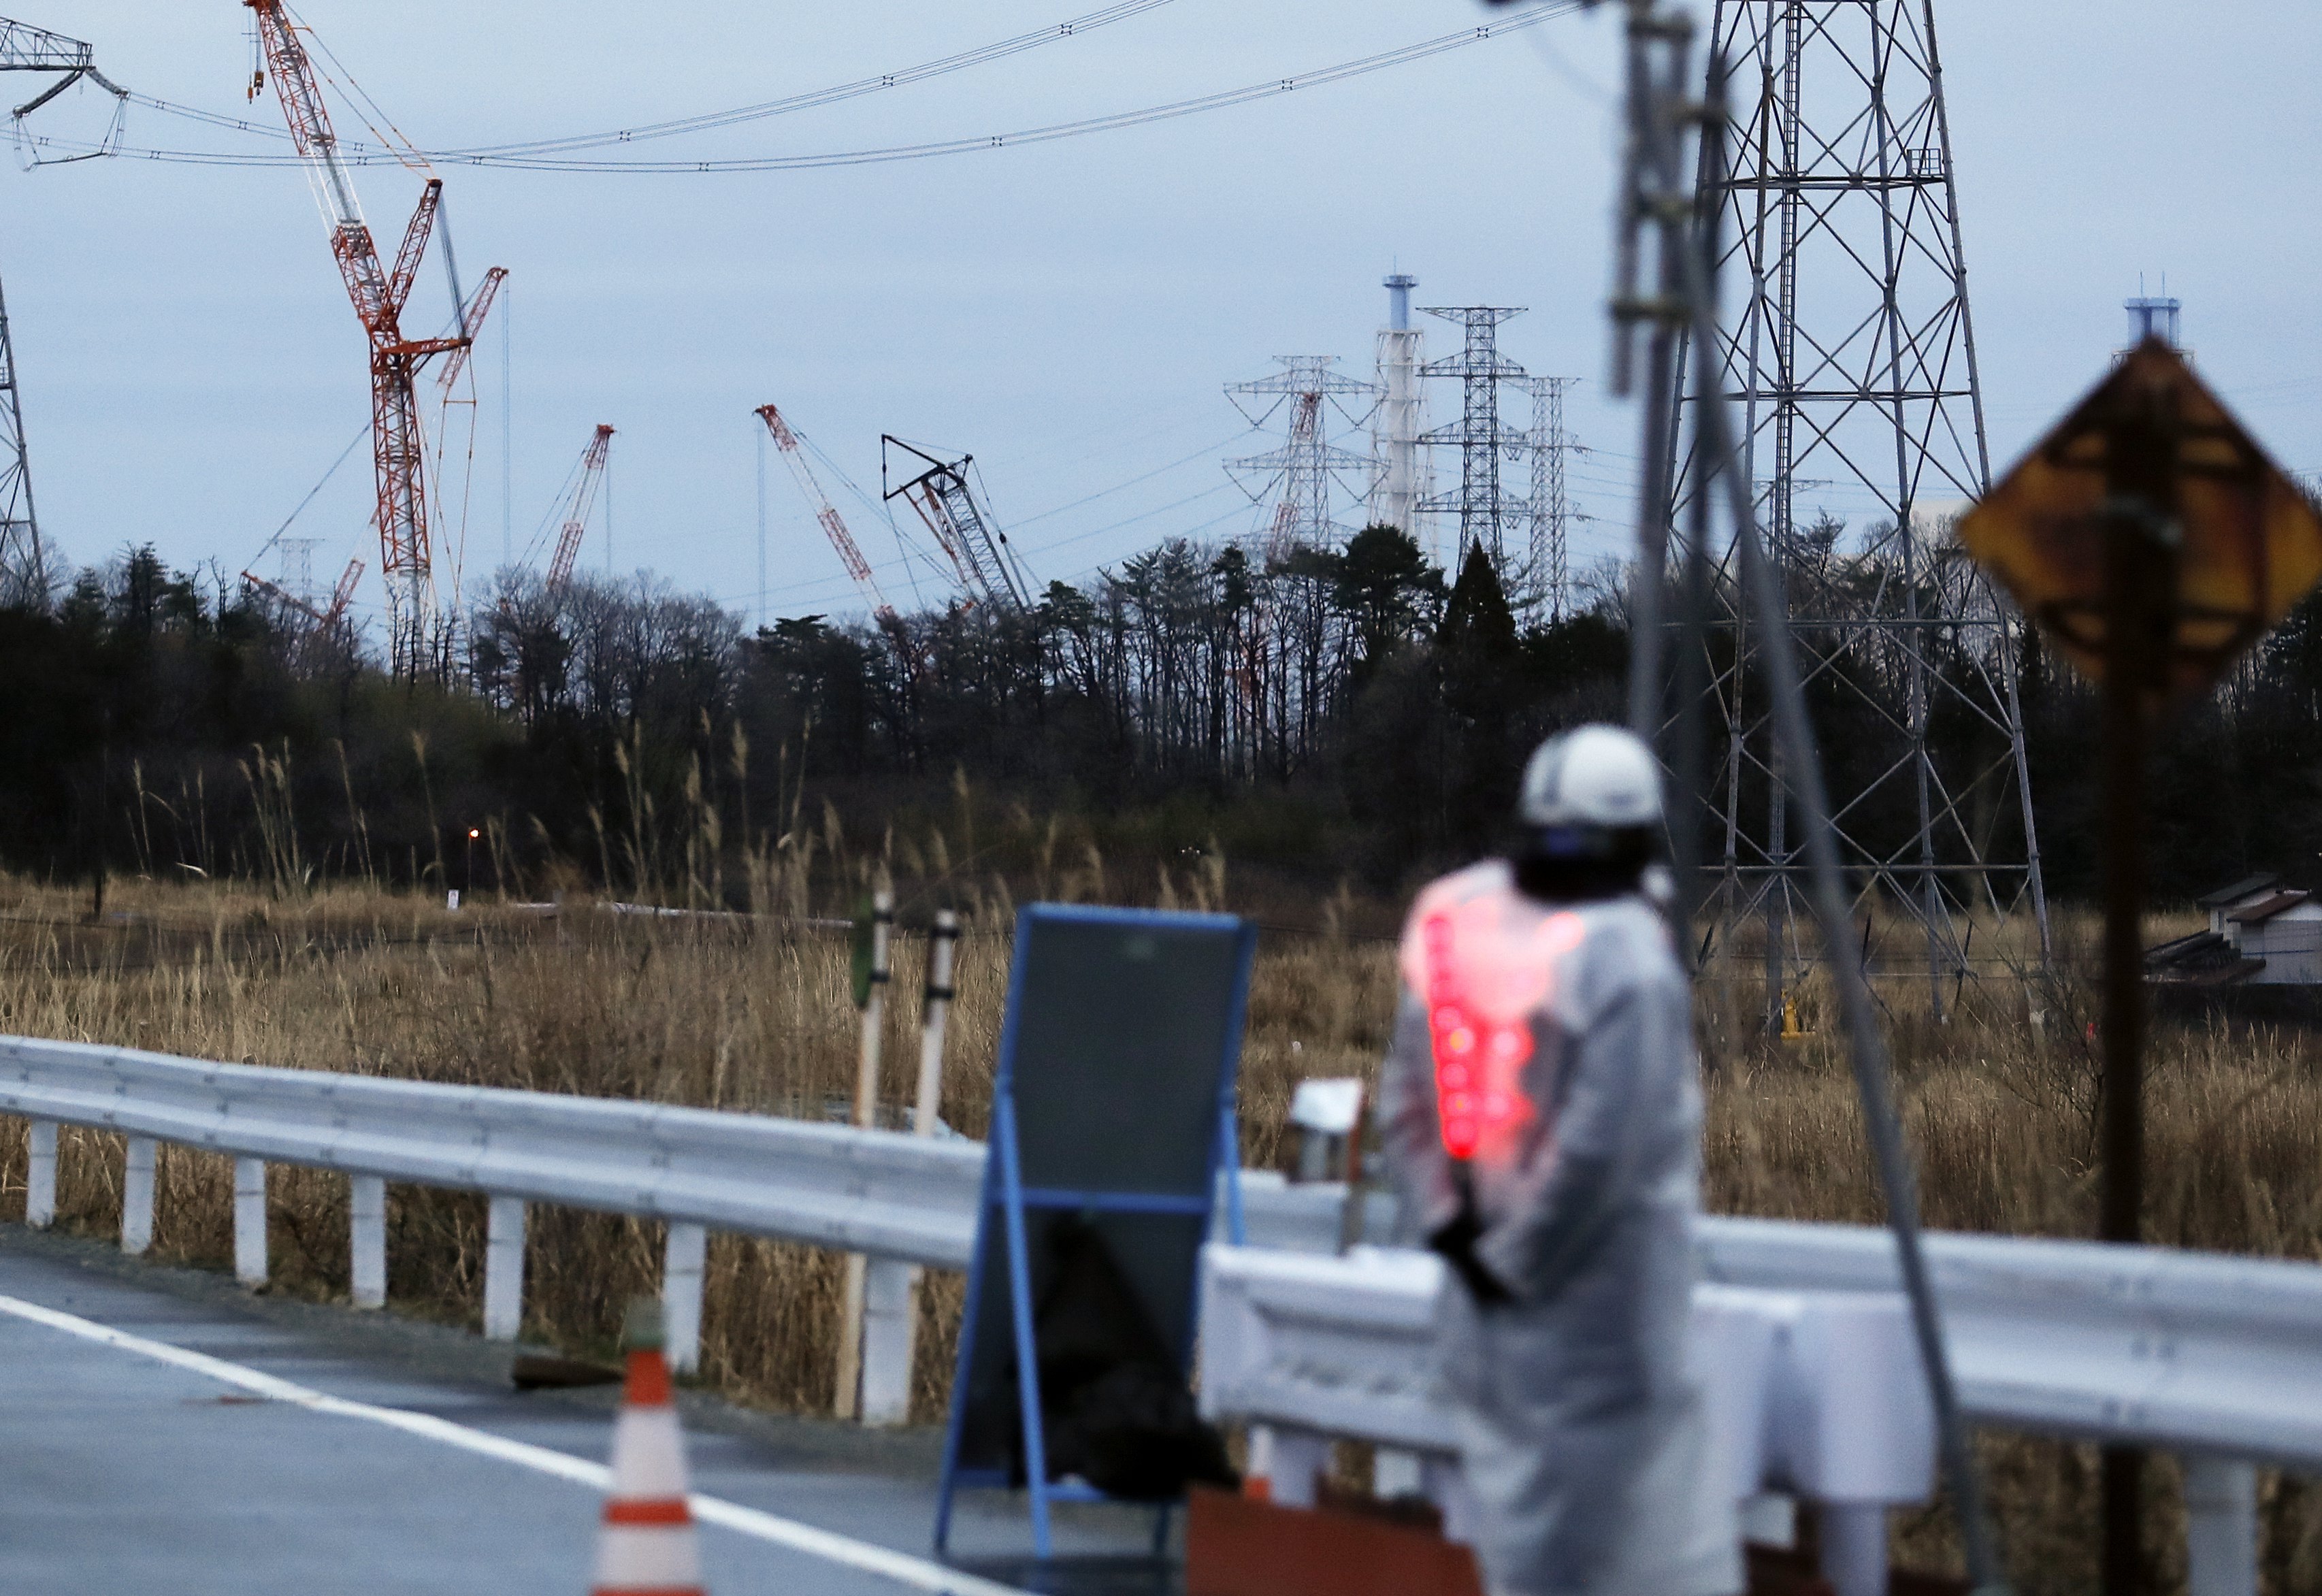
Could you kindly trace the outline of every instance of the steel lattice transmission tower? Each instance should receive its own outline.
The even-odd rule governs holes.
[[[1524,437],[1504,427],[1499,410],[1500,386],[1526,378],[1523,368],[1498,355],[1495,332],[1500,324],[1523,312],[1522,307],[1426,307],[1426,313],[1461,326],[1465,335],[1460,351],[1424,365],[1427,376],[1457,379],[1461,382],[1462,404],[1459,420],[1425,434],[1422,442],[1458,451],[1459,479],[1457,490],[1423,500],[1419,509],[1457,516],[1459,535],[1452,568],[1456,572],[1465,561],[1470,546],[1481,543],[1494,564],[1505,577],[1505,531],[1522,509],[1522,500],[1507,495],[1502,477],[1502,461],[1521,452]]]
[[[1523,382],[1533,404],[1527,442],[1531,471],[1531,492],[1525,506],[1530,524],[1529,582],[1540,590],[1541,604],[1552,623],[1563,620],[1568,592],[1568,527],[1570,515],[1564,472],[1564,454],[1577,449],[1564,428],[1564,394],[1574,380],[1557,377],[1529,377]]]
[[[1267,558],[1277,558],[1298,547],[1326,548],[1334,546],[1341,530],[1332,512],[1333,495],[1358,500],[1367,496],[1373,472],[1371,456],[1330,443],[1328,412],[1352,395],[1374,400],[1378,391],[1375,384],[1332,371],[1335,356],[1279,356],[1281,370],[1263,379],[1229,385],[1227,394],[1254,427],[1263,427],[1287,406],[1288,435],[1283,445],[1264,454],[1230,461],[1226,467],[1259,503],[1271,495],[1276,508],[1261,537]],[[1348,426],[1360,426],[1369,412],[1367,405],[1362,417],[1340,413]]]
[[[45,608],[49,594],[47,561],[35,512],[14,354],[5,303],[0,298],[0,603]]]
[[[2044,954],[2047,920],[2016,684],[2016,624],[1953,542],[1950,521],[1988,486],[1988,463],[1932,0],[1718,0],[1711,60],[1725,61],[1734,138],[1725,178],[1702,202],[1715,208],[1727,311],[1714,352],[1741,423],[1742,463],[1786,589],[1803,674],[1831,741],[1831,799],[1842,848],[1866,908],[1900,910],[1924,933],[1932,998],[1940,1015],[1966,965],[1973,916],[2033,913]],[[1775,1023],[1795,964],[1791,933],[1802,874],[1728,548],[1713,583],[1707,665],[1714,740],[1705,863],[1723,876],[1714,915],[1726,932],[1751,918],[1764,921],[1768,1023]],[[1673,536],[1680,543],[1692,522],[1689,461],[1676,490]],[[1852,518],[1842,542],[1824,507]]]
[[[50,595],[47,555],[39,529],[29,469],[17,370],[5,299],[0,298],[0,603],[46,608]],[[0,72],[41,72],[59,75],[57,80],[14,113],[19,120],[86,78],[125,104],[126,92],[96,69],[91,45],[8,19],[0,18]]]

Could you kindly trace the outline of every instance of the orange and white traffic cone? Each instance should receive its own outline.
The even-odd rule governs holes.
[[[626,1373],[623,1402],[617,1417],[610,1465],[612,1476],[599,1545],[593,1596],[703,1596],[697,1538],[687,1500],[688,1483],[681,1430],[672,1400],[671,1378],[665,1360],[660,1305],[648,1298],[632,1302],[624,1325]]]

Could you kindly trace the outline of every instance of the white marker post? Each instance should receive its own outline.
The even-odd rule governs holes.
[[[893,1426],[908,1423],[916,1339],[916,1292],[919,1270],[899,1261],[882,1260],[869,1265],[862,1390],[863,1417],[869,1425]],[[959,930],[956,914],[944,910],[937,914],[930,936],[923,1003],[919,1065],[913,1126],[914,1135],[931,1138],[938,1126],[945,1041]]]
[[[493,1196],[489,1200],[485,1265],[484,1335],[489,1340],[514,1342],[518,1338],[521,1324],[526,1206],[522,1197]]]
[[[667,1226],[663,1303],[666,1360],[673,1373],[692,1373],[699,1369],[707,1239],[706,1228],[697,1224],[672,1222]]]
[[[858,1072],[852,1123],[860,1129],[873,1127],[880,1084],[884,992],[891,977],[891,948],[893,911],[892,890],[882,885],[873,894],[871,930],[871,963],[867,993],[864,1002]],[[835,1416],[845,1420],[856,1417],[859,1408],[867,1260],[862,1253],[849,1253],[846,1261],[834,1408]]]
[[[132,1135],[127,1138],[123,1179],[121,1243],[123,1252],[134,1256],[143,1254],[152,1244],[157,1143],[149,1138]]]
[[[58,1162],[58,1124],[51,1121],[30,1121],[25,1225],[33,1229],[44,1229],[53,1224],[55,1218]]]
[[[234,1160],[233,1214],[234,1267],[237,1282],[253,1290],[267,1284],[269,1270],[267,1230],[267,1164],[260,1158],[237,1157]]]
[[[385,1307],[387,1288],[387,1209],[386,1181],[382,1177],[357,1174],[350,1179],[351,1260],[351,1300],[358,1309],[377,1309]]]

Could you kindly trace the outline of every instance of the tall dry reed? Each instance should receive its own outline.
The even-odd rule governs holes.
[[[834,815],[811,827],[797,812],[742,868],[764,917],[654,921],[614,915],[574,896],[555,914],[481,905],[451,915],[440,902],[326,884],[291,897],[279,863],[269,885],[117,884],[108,924],[81,923],[83,899],[23,881],[0,882],[0,1031],[135,1045],[188,1056],[823,1117],[851,1098],[856,1036],[845,932],[793,920],[832,896],[815,878],[865,879]],[[1923,973],[1878,980],[1928,1222],[1944,1227],[2070,1236],[2093,1229],[2096,1090],[2086,922],[2067,919],[2048,974],[1994,929],[1982,940],[2002,957],[1950,986],[1940,1014]],[[2304,1030],[2164,1023],[2148,1076],[2152,1234],[2161,1243],[2293,1258],[2322,1259],[2322,1049]],[[1758,951],[1743,945],[1705,968],[1700,1004],[1708,1070],[1707,1197],[1718,1211],[1864,1223],[1882,1216],[1821,977],[1802,977],[1792,996],[1811,1033],[1788,1043],[1762,1041]],[[1312,931],[1262,936],[1241,1078],[1247,1157],[1278,1163],[1290,1090],[1303,1077],[1372,1073],[1386,1037],[1394,974],[1384,910],[1343,898],[1312,913]],[[709,1251],[702,1379],[740,1399],[797,1411],[828,1410],[840,1278],[836,1259],[804,1249],[721,1235]],[[975,848],[934,837],[882,851],[919,910],[936,889],[968,911],[942,1114],[963,1134],[982,1136],[1006,979],[1010,886],[955,869]],[[626,1218],[535,1208],[530,1239],[526,1335],[584,1352],[610,1346],[621,1301],[658,1280],[661,1227]],[[2021,1587],[2063,1596],[2092,1589],[2095,1466],[2086,1448],[1992,1436],[1984,1443]],[[390,1191],[390,1299],[399,1310],[473,1324],[480,1312],[482,1199],[397,1187]],[[331,1298],[347,1282],[346,1191],[342,1178],[286,1168],[274,1172],[270,1201],[275,1289]],[[231,1252],[231,1169],[224,1158],[168,1148],[160,1160],[155,1250],[163,1257],[223,1267]],[[1032,858],[1027,894],[1218,905],[1225,897],[1223,862],[1209,856],[1125,885],[1102,857],[1053,847]],[[2266,1479],[2268,1591],[2322,1591],[2322,1502],[2297,1480]],[[119,1139],[68,1131],[59,1197],[63,1224],[101,1235],[119,1223]],[[945,1400],[960,1282],[940,1278],[924,1296],[916,1411],[930,1418]],[[900,938],[884,1095],[893,1113],[908,1095],[922,941]],[[1930,1510],[1901,1527],[1906,1553],[1936,1564],[1953,1558],[1946,1517]],[[23,1130],[0,1124],[0,1215],[23,1200]],[[2165,1464],[2153,1486],[2163,1567],[2171,1567],[2180,1513]]]

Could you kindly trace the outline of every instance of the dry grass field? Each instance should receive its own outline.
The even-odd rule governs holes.
[[[851,1094],[856,1032],[843,933],[773,916],[809,909],[802,872],[763,863],[751,885],[766,918],[655,922],[610,913],[575,894],[557,914],[479,903],[463,912],[350,885],[282,896],[246,885],[115,883],[104,923],[87,923],[86,894],[0,881],[0,1031],[140,1046],[189,1056],[818,1116]],[[2057,975],[2031,980],[1997,963],[1957,987],[1947,1024],[1934,1022],[1923,976],[1879,980],[1931,1225],[2027,1234],[2087,1235],[2094,1215],[2094,988],[2080,979],[2092,927],[2063,925]],[[2322,1257],[2322,1053],[2312,1033],[2208,1025],[2163,1027],[2149,1070],[2151,1232],[2170,1244],[2308,1259]],[[1817,1016],[1830,1006],[1811,981],[1798,994],[1810,1036],[1770,1046],[1755,1039],[1756,963],[1744,948],[1705,978],[1701,1010],[1710,1063],[1709,1198],[1721,1212],[1869,1221],[1879,1215],[1842,1053]],[[1242,1078],[1248,1158],[1275,1161],[1291,1087],[1305,1075],[1367,1074],[1376,1066],[1391,1004],[1390,908],[1340,898],[1262,938]],[[710,1250],[702,1379],[742,1400],[800,1411],[827,1410],[840,1277],[836,1260],[795,1248],[718,1236]],[[535,1211],[526,1334],[580,1351],[607,1349],[624,1298],[658,1280],[659,1227],[599,1215]],[[2084,1448],[1988,1436],[2007,1543],[2021,1589],[2061,1595],[2093,1589],[2095,1469]],[[483,1200],[398,1188],[390,1195],[389,1297],[396,1310],[473,1323],[480,1307]],[[980,1137],[1002,997],[1011,904],[1000,885],[946,894],[968,913],[943,1116]],[[327,1298],[346,1290],[346,1189],[339,1177],[279,1169],[270,1197],[276,1289]],[[155,1247],[161,1256],[224,1267],[230,1256],[231,1171],[224,1159],[168,1148],[161,1154]],[[2265,1488],[2267,1588],[2278,1596],[2322,1591],[2322,1497],[2304,1482],[2269,1476]],[[100,1235],[118,1223],[118,1139],[66,1132],[59,1194],[62,1223]],[[1217,860],[1148,888],[1105,880],[1102,860],[1026,881],[1027,894],[1210,904],[1226,897]],[[941,1408],[958,1284],[926,1292],[918,1398],[924,1417]],[[901,937],[888,1047],[890,1099],[905,1095],[922,942]],[[21,1215],[24,1133],[0,1121],[0,1218]],[[1900,1530],[1915,1561],[1949,1561],[1945,1518],[1931,1510]],[[927,862],[905,858],[904,922],[925,921]],[[2156,1535],[2177,1546],[2173,1480],[2155,1470]]]

